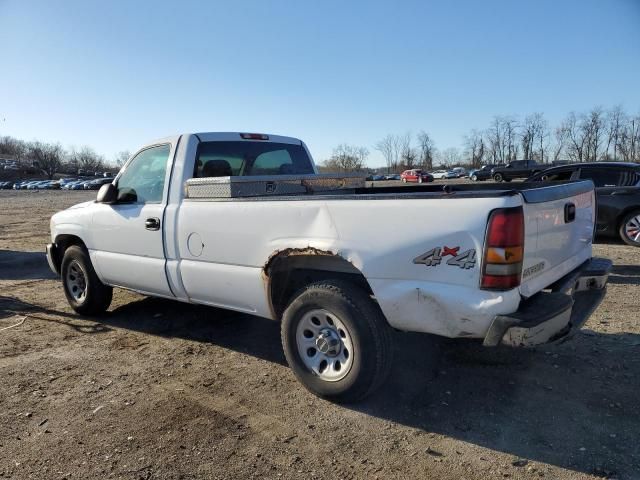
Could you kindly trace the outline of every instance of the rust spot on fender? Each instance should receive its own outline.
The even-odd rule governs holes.
[[[307,247],[305,248],[290,248],[273,252],[269,257],[263,268],[263,274],[268,277],[273,262],[277,259],[282,259],[294,256],[341,256],[331,251],[327,251],[312,247]]]

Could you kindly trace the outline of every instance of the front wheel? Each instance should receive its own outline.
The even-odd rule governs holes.
[[[112,288],[103,284],[96,275],[86,250],[76,245],[66,248],[61,267],[61,275],[65,295],[71,307],[78,313],[86,315],[97,315],[106,311],[112,301]]]
[[[475,182],[479,179],[478,178],[475,174],[473,174],[470,179]]]
[[[630,213],[625,216],[622,221],[619,229],[619,233],[622,240],[629,245],[633,246],[640,247],[640,209]]]
[[[498,182],[502,182],[504,178],[502,174],[498,173],[496,173],[493,177],[494,181]]]
[[[285,310],[282,321],[282,343],[288,363],[298,380],[310,391],[316,395],[337,402],[353,402],[364,398],[380,386],[388,374],[392,359],[391,330],[377,305],[364,290],[350,283],[336,280],[329,280],[311,284],[299,292]]]
[[[404,183],[408,183],[407,182],[406,178],[402,178],[402,182]]]
[[[423,183],[423,179],[422,177],[418,177],[418,183],[421,183],[419,184]]]

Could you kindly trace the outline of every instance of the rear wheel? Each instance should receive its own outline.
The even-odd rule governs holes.
[[[630,213],[625,216],[622,221],[619,230],[620,238],[626,243],[633,246],[640,247],[640,209]]]
[[[377,305],[364,290],[350,283],[336,280],[328,280],[311,284],[299,292],[285,310],[282,321],[282,342],[286,358],[297,379],[310,391],[316,395],[337,402],[351,402],[359,400],[370,394],[384,382],[390,368],[392,353],[391,330]]]
[[[504,178],[502,174],[500,173],[496,173],[493,177],[494,181],[498,182],[502,182]]]
[[[87,250],[75,245],[66,249],[61,266],[61,275],[65,295],[71,307],[80,314],[93,315],[100,314],[107,310],[112,300],[112,288],[103,284],[97,276],[93,268]]]
[[[423,183],[423,179],[422,177],[418,177],[418,183],[421,183],[419,184]]]

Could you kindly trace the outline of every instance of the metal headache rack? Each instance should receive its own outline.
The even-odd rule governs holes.
[[[303,175],[275,175],[253,176],[233,176],[194,178],[187,181],[185,185],[187,198],[194,199],[234,198],[266,196],[283,196],[324,193],[365,187],[365,175],[359,174],[307,174]]]

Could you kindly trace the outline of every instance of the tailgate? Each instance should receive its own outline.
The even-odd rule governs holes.
[[[520,289],[521,294],[528,297],[545,288],[571,271],[591,257],[596,208],[594,187],[592,181],[581,181],[557,185],[553,185],[520,191],[524,199],[525,241],[522,278]]]

